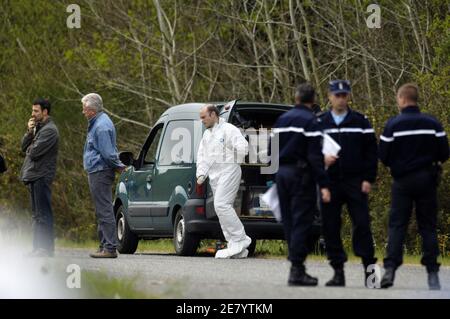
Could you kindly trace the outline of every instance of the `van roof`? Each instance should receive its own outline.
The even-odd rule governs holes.
[[[195,103],[189,103],[178,105],[171,107],[164,112],[161,116],[177,114],[182,113],[194,113],[198,114],[200,108],[206,104],[215,104],[220,108],[228,102],[204,102],[202,103],[198,102]],[[256,106],[279,106],[281,107],[292,106],[292,105],[273,103],[250,102],[242,101],[238,101],[237,104],[239,106],[249,105]]]

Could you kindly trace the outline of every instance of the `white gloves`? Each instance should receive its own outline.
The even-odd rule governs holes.
[[[206,179],[207,178],[203,175],[202,175],[198,177],[197,180],[197,184],[199,185],[203,184]]]

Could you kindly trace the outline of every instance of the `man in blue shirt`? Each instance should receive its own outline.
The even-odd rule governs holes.
[[[430,290],[436,290],[440,289],[438,273],[440,265],[437,261],[439,250],[437,236],[437,188],[440,165],[449,158],[449,146],[446,134],[438,120],[427,114],[421,113],[417,104],[418,100],[418,88],[412,84],[405,84],[399,88],[397,95],[397,102],[401,113],[388,121],[380,140],[380,160],[389,168],[393,177],[391,207],[389,218],[389,225],[387,255],[384,261],[385,273],[381,282],[381,288],[388,288],[393,285],[396,270],[403,263],[403,245],[405,236],[414,205],[419,232],[423,240],[423,256],[421,263],[426,266],[428,274],[428,282]]]
[[[98,233],[100,241],[100,246],[98,252],[89,255],[94,258],[117,258],[117,240],[116,225],[112,203],[112,187],[116,171],[120,173],[125,169],[125,165],[120,162],[116,142],[116,133],[114,125],[108,115],[103,112],[103,104],[101,96],[95,93],[90,93],[83,97],[81,101],[83,105],[83,113],[88,120],[88,131],[83,156],[83,165],[88,174],[88,179],[91,195],[94,201],[98,226]]]

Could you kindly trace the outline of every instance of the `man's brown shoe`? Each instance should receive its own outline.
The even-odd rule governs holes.
[[[105,250],[101,250],[103,251],[99,251],[90,254],[90,257],[95,258],[117,258],[118,255],[117,254],[114,250],[114,252],[112,252]]]

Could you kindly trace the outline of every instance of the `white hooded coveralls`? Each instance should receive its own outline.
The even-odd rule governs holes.
[[[251,241],[246,235],[243,225],[236,213],[233,206],[239,187],[242,173],[240,166],[248,152],[248,143],[237,127],[221,119],[211,128],[207,129],[204,133],[198,150],[197,159],[197,169],[196,174],[197,178],[201,176],[208,177],[213,192],[214,200],[214,207],[217,215],[225,238],[228,243],[228,248],[238,253],[247,248]]]

